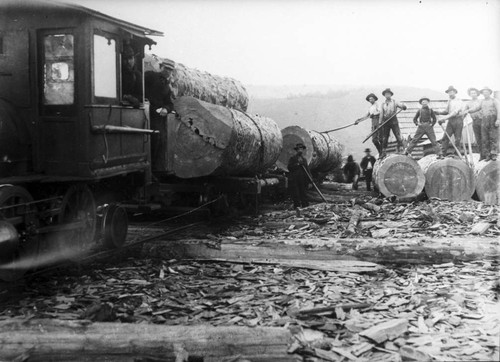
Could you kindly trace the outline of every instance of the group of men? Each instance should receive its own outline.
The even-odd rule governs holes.
[[[500,102],[492,96],[493,92],[489,87],[485,87],[479,91],[477,88],[469,88],[468,94],[472,99],[465,104],[457,96],[458,90],[451,85],[445,92],[450,97],[444,111],[435,111],[429,106],[430,98],[422,97],[419,101],[421,108],[416,112],[413,121],[417,127],[415,134],[404,152],[407,155],[411,155],[412,150],[423,136],[427,136],[439,157],[447,156],[452,136],[454,137],[455,150],[461,150],[462,132],[464,124],[464,119],[469,113],[473,121],[473,129],[481,160],[496,160],[498,151],[498,128],[500,124]],[[381,157],[385,156],[391,129],[396,139],[397,145],[397,152],[401,154],[403,144],[397,116],[400,110],[407,110],[406,105],[393,99],[393,92],[388,88],[381,93],[385,98],[384,102],[379,105],[377,96],[371,92],[366,98],[370,105],[367,114],[355,121],[355,125],[369,118],[372,120],[372,132],[376,130],[372,140]],[[448,120],[441,144],[439,148],[433,127],[437,123],[441,125]],[[437,121],[436,115],[444,115]],[[479,94],[483,95],[483,99],[478,98]]]
[[[468,94],[472,99],[464,103],[457,96],[458,90],[451,85],[445,92],[449,98],[446,108],[441,111],[434,111],[429,104],[431,100],[427,97],[422,97],[419,101],[421,108],[416,111],[413,121],[418,128],[404,152],[406,156],[410,154],[423,136],[427,136],[437,155],[441,158],[448,155],[451,137],[454,137],[454,152],[461,152],[462,133],[464,125],[464,119],[467,115],[471,116],[474,135],[478,146],[481,160],[488,160],[497,161],[500,119],[500,102],[492,96],[493,92],[488,86],[480,90],[476,88],[468,88]],[[367,119],[372,119],[372,141],[381,157],[385,157],[391,130],[396,138],[397,146],[396,153],[401,153],[403,142],[397,117],[399,111],[408,109],[406,105],[393,99],[394,93],[388,88],[381,92],[385,99],[382,104],[378,104],[378,97],[372,92],[365,98],[370,104],[367,114],[355,121],[355,125]],[[302,144],[297,144],[295,148],[297,154],[291,157],[288,165],[289,175],[289,183],[295,208],[308,206],[306,194],[306,189],[311,177],[307,162],[303,154],[306,147]],[[365,149],[366,154],[359,166],[354,160],[353,156],[349,155],[343,169],[346,181],[353,184],[353,189],[357,189],[359,177],[362,171],[366,180],[367,191],[371,191],[373,169],[376,159],[371,154],[370,149]],[[434,130],[435,123],[441,125],[448,120],[439,148]],[[438,120],[436,115],[445,116]],[[483,95],[483,99],[478,99],[479,95]]]

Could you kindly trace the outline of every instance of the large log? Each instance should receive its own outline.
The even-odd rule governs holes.
[[[373,177],[375,185],[381,194],[387,197],[396,196],[401,200],[409,200],[416,197],[422,193],[425,183],[425,177],[423,171],[416,161],[409,157],[398,154],[392,154],[380,159],[374,164]]]
[[[319,133],[315,131],[307,130],[298,126],[290,126],[285,128],[281,131],[283,136],[283,149],[279,157],[277,164],[280,168],[287,170],[288,159],[295,154],[294,148],[297,143],[303,143],[306,147],[304,155],[309,164],[311,172],[315,172],[326,173],[340,166],[342,162],[342,158],[343,146],[329,134]]]
[[[163,243],[155,242],[155,254],[171,258],[173,250],[177,258],[200,259],[249,263],[258,263],[279,264],[299,268],[351,272],[372,272],[379,269],[381,264],[438,264],[450,262],[464,262],[478,260],[497,260],[500,256],[500,250],[496,238],[486,238],[478,236],[463,237],[427,238],[362,238],[303,238],[294,240],[281,238],[276,238],[271,241],[253,245],[241,242],[223,242],[219,249],[214,249],[212,245],[199,240]],[[303,262],[296,265],[295,261]]]
[[[494,204],[498,205],[500,202],[500,161],[484,161],[478,162],[475,166],[475,187],[476,193],[479,199],[487,204]]]
[[[166,80],[164,84],[166,88],[170,85],[175,97],[190,96],[211,103],[245,111],[248,106],[249,95],[242,83],[232,78],[223,77],[200,71],[196,69],[192,69],[168,59],[152,55],[146,54],[144,60],[144,68],[148,78],[155,76],[149,72],[155,73]],[[170,88],[166,90],[170,93]]]
[[[438,159],[437,155],[432,154],[422,158],[418,162],[424,173],[425,177],[425,191],[428,197],[434,197],[451,201],[463,201],[470,200],[474,192],[474,172],[472,168],[467,165],[464,161],[456,158],[450,158]]]
[[[170,361],[193,361],[216,362],[239,355],[242,359],[265,362],[280,361],[284,362],[298,360],[296,356],[287,353],[288,346],[294,341],[292,335],[286,328],[253,328],[232,326],[218,327],[207,325],[185,326],[166,326],[150,324],[104,323],[91,323],[85,321],[29,320],[0,320],[0,359],[5,360],[54,361],[135,361],[139,360]]]
[[[212,175],[251,176],[262,172],[274,165],[281,151],[282,145],[282,136],[277,124],[271,119],[255,115],[249,115],[243,112],[204,102],[192,97],[182,97],[175,100],[174,104],[177,115],[168,126],[173,128],[173,132],[169,132],[168,140],[175,140],[173,147],[173,173],[180,178],[192,178]],[[158,165],[159,161],[155,160],[155,170],[168,169],[167,165]],[[159,129],[161,137],[167,137],[163,129]]]

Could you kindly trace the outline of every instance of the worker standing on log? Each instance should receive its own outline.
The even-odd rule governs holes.
[[[391,129],[397,141],[397,148],[396,152],[400,154],[403,144],[401,134],[399,126],[399,122],[396,115],[395,115],[398,109],[406,110],[407,106],[404,104],[393,99],[392,100],[393,93],[389,87],[382,92],[382,95],[387,99],[382,103],[380,111],[380,124],[390,119],[390,121],[381,129],[382,135],[382,150],[381,157],[385,157],[388,141],[390,134]]]
[[[306,189],[309,183],[309,178],[307,173],[311,174],[309,168],[307,161],[303,155],[303,152],[306,148],[304,144],[298,143],[294,148],[296,154],[290,158],[288,164],[289,178],[289,186],[294,204],[294,208],[305,207],[309,206],[306,193]]]
[[[343,170],[347,183],[352,183],[352,187],[354,191],[358,189],[358,181],[360,173],[360,166],[354,160],[353,156],[349,155],[347,159],[347,162],[345,166],[344,164]]]
[[[372,122],[372,126],[371,130],[373,131],[379,126],[380,122],[379,123],[380,117],[380,108],[378,102],[377,104],[378,98],[374,93],[370,93],[366,98],[366,99],[370,104],[368,111],[364,116],[356,120],[355,123],[356,125],[365,120],[371,118]],[[382,152],[381,135],[382,131],[378,131],[372,136],[372,141],[380,155]]]
[[[480,91],[484,98],[476,108],[469,109],[464,111],[464,114],[476,112],[480,110],[481,116],[481,140],[482,146],[481,146],[483,153],[481,156],[488,160],[496,161],[498,150],[498,131],[500,124],[500,102],[496,99],[491,97],[493,92],[489,87],[485,87]]]
[[[445,92],[449,95],[448,103],[446,109],[442,111],[435,111],[435,114],[440,115],[446,115],[446,117],[441,118],[438,122],[441,126],[447,119],[448,122],[441,142],[442,148],[442,154],[446,156],[448,154],[448,150],[450,143],[449,137],[454,136],[456,148],[460,150],[463,127],[463,117],[462,113],[464,106],[462,101],[456,97],[458,91],[453,86],[449,86]]]
[[[439,158],[443,158],[436,139],[436,136],[433,128],[436,122],[436,116],[434,110],[429,107],[430,98],[424,97],[418,100],[422,107],[417,112],[414,117],[413,121],[417,128],[414,136],[405,151],[405,155],[410,156],[413,149],[422,137],[426,135],[435,151],[439,156]]]
[[[475,138],[476,143],[479,149],[480,157],[480,161],[488,157],[484,153],[482,146],[481,125],[481,114],[480,109],[481,101],[478,97],[480,93],[478,89],[472,87],[467,90],[468,94],[471,98],[471,100],[467,102],[464,108],[464,116],[469,113],[473,121],[472,126]]]
[[[371,155],[371,151],[368,147],[366,150],[365,148],[365,154],[366,154],[361,161],[360,166],[363,171],[364,176],[365,176],[367,191],[371,191],[371,187],[373,176],[373,167],[376,161],[375,157]]]

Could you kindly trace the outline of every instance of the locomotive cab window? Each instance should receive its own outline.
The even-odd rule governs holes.
[[[74,73],[74,38],[72,34],[50,34],[43,37],[43,54],[44,58],[43,71],[43,105],[49,106],[62,105],[72,105],[74,102],[75,84]]]
[[[116,42],[114,39],[95,34],[93,40],[93,68],[94,90],[94,96],[97,98],[117,99],[117,61]]]
[[[143,99],[143,79],[141,63],[142,55],[134,45],[128,42],[124,42],[121,57],[122,68],[121,71],[121,83],[122,99],[124,103],[136,107],[142,103]]]

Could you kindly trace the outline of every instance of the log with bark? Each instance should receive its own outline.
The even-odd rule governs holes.
[[[219,362],[228,359],[237,360],[238,355],[243,359],[265,362],[278,361],[286,362],[300,360],[295,356],[287,353],[288,346],[292,343],[293,337],[290,331],[284,328],[259,327],[255,328],[228,326],[223,328],[207,325],[185,326],[170,326],[149,324],[105,323],[91,323],[84,321],[31,320],[12,319],[0,321],[0,360],[39,361],[166,361],[192,361]]]
[[[380,159],[375,164],[373,170],[373,177],[375,185],[381,194],[387,197],[395,196],[401,201],[413,199],[422,193],[425,183],[425,177],[420,165],[410,157],[398,154],[392,154]]]
[[[463,201],[470,200],[474,192],[474,171],[464,161],[456,158],[452,158],[438,159],[437,155],[428,155],[419,160],[418,163],[422,169],[425,175],[425,192],[428,197],[436,197],[444,200],[455,201]]]
[[[193,241],[172,242],[164,246],[156,242],[157,253],[161,256],[165,247],[164,255],[171,256],[173,249],[177,258],[198,259],[247,263],[281,264],[293,267],[294,261],[302,260],[302,263],[296,263],[295,267],[300,268],[337,271],[367,272],[379,270],[381,264],[439,264],[451,262],[462,262],[478,260],[497,260],[500,256],[500,250],[496,239],[490,239],[478,236],[467,237],[419,238],[397,238],[389,237],[380,239],[374,238],[308,238],[304,237],[298,240],[276,238],[269,242],[264,242],[257,245],[251,245],[235,242],[223,242],[218,250],[209,244],[205,245],[202,241]]]
[[[281,131],[283,136],[283,149],[279,157],[277,164],[280,168],[287,170],[288,159],[295,154],[294,148],[298,142],[304,144],[306,148],[304,155],[309,164],[312,173],[318,172],[322,173],[326,173],[340,166],[342,162],[342,158],[343,146],[329,134],[319,133],[315,131],[307,130],[298,126],[290,126],[285,128]]]
[[[282,145],[282,138],[280,130],[274,121],[265,117],[254,115],[249,115],[243,112],[204,102],[192,97],[181,97],[175,100],[174,105],[177,113],[177,117],[169,117],[167,128],[160,128],[160,137],[168,138],[169,142],[165,142],[167,148],[157,153],[158,157],[153,160],[156,171],[171,171],[180,178],[190,178],[214,175],[251,176],[261,173],[274,165],[281,151]],[[169,158],[169,151],[173,159],[169,169],[169,162],[163,161]]]
[[[484,161],[478,162],[475,166],[475,190],[479,200],[484,202],[487,204],[498,205],[500,202],[500,160],[495,161]]]
[[[247,110],[249,97],[247,92],[242,83],[232,78],[218,76],[205,72],[189,68],[181,64],[168,59],[159,57],[155,55],[146,54],[144,60],[144,67],[147,78],[151,78],[152,83],[158,84],[162,83],[168,92],[173,92],[174,98],[185,96],[191,96],[210,103],[245,111]],[[162,78],[161,82],[155,81],[155,74],[158,78]]]

